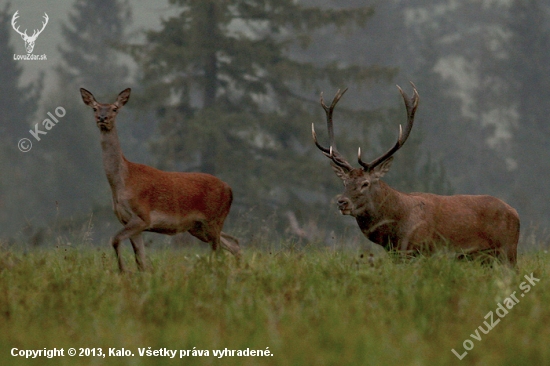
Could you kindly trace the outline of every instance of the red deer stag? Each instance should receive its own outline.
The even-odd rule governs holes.
[[[144,246],[141,233],[147,231],[171,235],[187,231],[202,241],[211,243],[212,248],[215,252],[220,245],[237,257],[241,254],[237,239],[221,231],[232,202],[232,190],[228,184],[209,174],[199,173],[165,172],[145,165],[129,162],[122,153],[116,128],[115,120],[118,112],[129,100],[131,89],[126,89],[120,93],[113,104],[99,104],[90,92],[81,87],[80,91],[84,103],[93,109],[97,125],[100,131],[100,137],[103,156],[103,164],[112,192],[113,209],[118,219],[124,226],[112,239],[111,243],[117,256],[120,272],[125,270],[120,251],[120,243],[129,238],[134,249],[136,262],[139,270],[143,270],[147,267],[145,261]]]
[[[362,232],[369,240],[382,246],[387,250],[395,250],[401,253],[428,253],[434,250],[437,245],[447,245],[454,251],[471,254],[486,253],[504,260],[512,265],[516,264],[520,222],[516,211],[500,199],[485,195],[463,195],[443,196],[426,193],[402,193],[392,188],[381,180],[390,167],[393,159],[392,155],[405,143],[413,127],[414,115],[418,105],[419,96],[413,84],[414,94],[410,99],[398,85],[407,110],[407,123],[405,129],[400,128],[398,139],[394,146],[385,153],[368,164],[361,159],[361,148],[358,152],[358,161],[362,168],[353,168],[337,150],[334,141],[332,114],[336,105],[346,90],[337,92],[330,107],[326,105],[321,94],[321,104],[326,114],[330,145],[327,149],[318,143],[313,124],[312,129],[313,139],[317,147],[331,160],[331,164],[337,176],[341,178],[345,187],[344,193],[338,197],[337,205],[343,215],[351,215],[355,218]]]

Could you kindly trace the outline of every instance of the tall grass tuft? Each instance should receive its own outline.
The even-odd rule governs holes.
[[[185,350],[209,350],[209,357],[185,357],[185,365],[428,365],[471,364],[484,365],[550,364],[550,277],[550,255],[542,251],[520,256],[517,272],[501,265],[486,266],[478,262],[459,261],[437,256],[400,261],[387,256],[362,258],[356,251],[293,247],[285,244],[272,246],[278,250],[247,250],[240,262],[225,254],[211,256],[200,250],[151,249],[148,253],[153,268],[151,272],[119,275],[112,250],[84,246],[66,246],[25,252],[6,248],[0,249],[0,357],[3,364],[30,364],[28,359],[10,356],[11,348],[25,349],[64,348],[66,357],[52,359],[42,358],[33,363],[48,365],[124,365],[175,364],[173,359],[158,357],[139,357],[138,348]],[[478,341],[471,338],[489,312],[515,291],[520,300],[498,324]],[[68,357],[66,353],[68,348],[101,348],[107,355],[109,348],[126,349],[134,353],[134,357]],[[273,356],[215,358],[212,350],[264,350],[268,347]],[[521,297],[520,283],[531,273],[540,281]],[[461,361],[450,351],[465,352],[463,342],[469,338],[474,346]],[[124,260],[133,264],[133,255],[127,247]]]

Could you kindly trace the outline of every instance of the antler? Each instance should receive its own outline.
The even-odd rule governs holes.
[[[16,29],[16,19],[19,18],[18,11],[18,9],[12,18],[12,23],[11,21],[12,27],[13,29],[22,36],[28,37],[26,33],[26,28],[24,32],[19,31],[19,27],[18,25]]]
[[[413,95],[410,99],[405,92],[397,85],[397,86],[403,98],[407,112],[407,123],[404,132],[401,125],[399,127],[399,136],[395,145],[384,154],[369,163],[363,162],[361,158],[361,148],[358,149],[358,161],[365,171],[369,171],[371,170],[392,156],[406,141],[412,129],[414,121],[414,117],[419,101],[419,96],[416,88],[414,84],[410,82],[413,88]]]
[[[36,30],[34,30],[33,35],[29,38],[37,38],[45,28],[49,20],[47,13],[46,12],[44,16],[45,22],[42,22],[43,26],[41,30],[40,31]]]
[[[45,20],[46,21],[42,22],[43,26],[41,30],[34,30],[32,35],[28,36],[26,33],[27,29],[26,28],[24,32],[19,31],[19,26],[16,27],[16,21],[19,17],[18,13],[18,9],[12,18],[12,22],[11,23],[14,30],[26,39],[31,40],[32,40],[36,39],[45,28],[49,20],[47,13],[43,16]]]
[[[312,135],[315,145],[322,151],[324,155],[328,157],[337,165],[343,168],[348,170],[352,170],[353,168],[343,157],[337,150],[335,144],[334,137],[332,116],[334,108],[340,99],[347,90],[347,88],[342,91],[338,90],[329,108],[325,103],[323,97],[323,93],[321,93],[320,100],[322,106],[326,113],[327,125],[330,147],[326,148],[322,146],[318,143],[317,137],[314,129],[314,125],[312,122]]]

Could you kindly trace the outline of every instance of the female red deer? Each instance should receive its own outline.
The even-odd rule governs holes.
[[[84,103],[92,108],[100,134],[104,168],[112,191],[113,209],[118,219],[125,226],[112,239],[120,271],[124,272],[125,268],[120,253],[120,243],[129,238],[132,244],[138,268],[142,270],[146,268],[143,242],[141,232],[146,231],[172,235],[187,231],[202,241],[211,243],[212,249],[217,250],[220,245],[236,256],[240,256],[240,248],[237,239],[221,231],[232,202],[232,191],[229,185],[212,175],[199,173],[166,172],[145,165],[133,163],[127,160],[122,153],[117,133],[115,121],[118,110],[124,106],[129,99],[131,88],[126,89],[119,94],[114,104],[99,104],[90,92],[81,87],[80,91]]]
[[[312,133],[315,144],[331,160],[331,164],[337,176],[342,179],[345,189],[336,202],[342,214],[354,216],[360,228],[367,238],[389,250],[395,250],[402,253],[428,253],[440,246],[446,246],[455,251],[468,254],[487,253],[515,265],[516,262],[520,223],[517,211],[501,200],[487,195],[463,195],[443,196],[426,193],[402,193],[390,187],[380,179],[388,172],[393,159],[392,155],[405,143],[413,127],[414,115],[418,105],[419,95],[413,84],[414,95],[410,98],[397,86],[404,100],[407,112],[407,124],[404,130],[400,127],[399,136],[395,145],[384,154],[369,163],[365,163],[361,157],[361,150],[358,151],[358,161],[362,168],[353,168],[337,150],[334,141],[332,116],[334,108],[346,90],[337,93],[329,107],[325,104],[321,93],[321,104],[326,113],[330,147],[326,148],[318,143],[313,124]]]

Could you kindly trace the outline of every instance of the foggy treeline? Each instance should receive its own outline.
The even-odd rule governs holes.
[[[421,97],[410,140],[397,154],[385,181],[398,190],[448,194],[487,194],[499,197],[519,211],[524,236],[535,232],[542,240],[550,223],[550,143],[550,126],[546,119],[550,89],[550,6],[542,0],[450,0],[326,1],[265,0],[261,1],[181,0],[145,2],[95,0],[67,2],[67,15],[38,38],[35,53],[49,53],[39,42],[50,36],[59,55],[29,81],[23,79],[24,69],[35,67],[39,61],[15,61],[12,55],[24,53],[21,39],[11,26],[11,19],[18,7],[17,0],[0,6],[0,240],[41,244],[69,235],[95,243],[114,233],[120,226],[111,210],[111,195],[102,166],[98,132],[91,110],[82,103],[79,87],[89,89],[101,103],[113,103],[119,91],[131,86],[131,98],[116,120],[126,158],[165,170],[200,171],[214,174],[232,185],[235,198],[226,231],[236,233],[244,243],[266,236],[292,238],[302,241],[327,242],[342,235],[361,236],[353,218],[339,216],[334,197],[342,191],[341,183],[311,139],[312,122],[323,145],[328,142],[324,112],[319,103],[320,92],[329,101],[338,89],[350,87],[334,113],[337,148],[354,164],[359,145],[366,160],[371,160],[392,146],[407,115],[395,83],[411,94],[413,81]],[[41,122],[60,105],[67,113],[40,141],[34,141],[28,131]],[[32,139],[33,149],[23,154],[16,144],[24,136]]]

